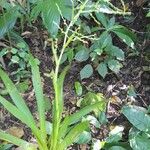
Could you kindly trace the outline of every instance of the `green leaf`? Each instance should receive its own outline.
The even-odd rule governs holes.
[[[112,146],[112,147],[107,150],[126,150],[126,149],[120,146]]]
[[[109,136],[106,140],[107,143],[113,143],[118,142],[122,139],[122,135],[123,133],[124,127],[120,126],[116,126],[113,130],[110,131]]]
[[[89,78],[93,73],[93,69],[91,65],[89,64],[88,64],[85,66],[84,67],[80,72],[80,74],[81,80],[87,78]]]
[[[90,124],[91,124],[97,128],[100,128],[100,124],[98,120],[96,119],[98,118],[93,117],[95,116],[89,115],[86,117],[86,120],[90,122]]]
[[[80,83],[81,82],[75,82],[75,90],[78,96],[81,96],[82,94],[82,87]]]
[[[13,57],[12,55],[11,61],[14,63],[19,63],[19,59],[20,60],[18,56],[14,55]]]
[[[87,106],[81,109],[77,112],[69,116],[67,116],[61,124],[61,126],[59,132],[59,137],[63,137],[66,133],[68,126],[77,122],[83,117],[92,111],[96,109],[100,109],[98,110],[101,111],[104,109],[106,102],[104,101],[98,101],[100,102],[96,102],[93,104],[87,105]]]
[[[11,29],[13,28],[16,22],[16,20],[18,17],[18,12],[16,8],[13,8],[11,9],[5,13],[4,12],[2,16],[0,16],[0,37],[1,39],[4,35],[6,33]]]
[[[73,49],[68,49],[67,52],[67,57],[69,62],[71,63],[74,57],[74,53]]]
[[[39,69],[38,63],[37,62],[31,54],[29,57],[30,61],[29,59],[30,62],[32,74],[32,80],[34,89],[37,102],[38,108],[39,117],[40,123],[40,128],[42,132],[41,135],[42,133],[42,137],[45,141],[46,139],[46,125],[45,110],[45,105],[44,100],[43,89],[42,85],[41,80]]]
[[[89,52],[86,50],[81,50],[77,52],[75,56],[75,60],[80,61],[78,62],[86,61],[89,57]]]
[[[19,92],[13,83],[9,78],[7,74],[1,69],[0,70],[0,76],[2,80],[5,85],[6,88],[14,103],[18,108],[24,115],[28,115],[28,118],[30,118],[30,121],[34,123],[34,120],[32,115],[24,100],[19,93]]]
[[[108,22],[108,18],[106,17],[107,16],[103,14],[105,13],[95,13],[97,18],[102,24],[105,28],[107,28]]]
[[[63,140],[60,145],[60,147],[64,147],[61,149],[65,149],[72,144],[74,143],[72,142],[75,142],[79,135],[85,130],[89,127],[89,123],[86,121],[84,122],[82,122],[78,124],[74,127],[69,132]]]
[[[78,137],[75,142],[75,143],[80,144],[85,144],[90,142],[92,138],[91,135],[92,134],[86,131],[83,131]]]
[[[116,35],[124,41],[122,42],[124,42],[129,46],[132,48],[134,48],[134,40],[135,42],[137,38],[136,37],[132,32],[125,27],[120,25],[117,25],[113,27],[112,30],[115,34],[118,34]]]
[[[106,63],[100,63],[97,68],[99,74],[104,78],[105,78],[105,77],[108,72],[107,66]]]
[[[51,135],[52,131],[52,123],[51,123],[47,121],[46,122],[46,131],[48,135]]]
[[[150,142],[149,135],[144,133],[145,132],[142,132],[136,129],[137,128],[132,128],[129,133],[129,138],[130,146],[135,150],[146,150],[150,149],[150,143],[149,145]]]
[[[150,117],[147,113],[146,115],[147,111],[144,108],[136,106],[124,106],[122,110],[122,112],[127,118],[131,124],[134,124],[132,125],[141,131],[150,132]]]
[[[148,15],[147,13],[146,17],[150,17],[150,12],[148,12]]]
[[[36,137],[38,137],[38,133],[39,131],[35,124],[36,123],[32,120],[31,119],[29,114],[25,114],[22,112],[15,106],[1,96],[0,97],[0,102],[4,107],[6,109],[13,115],[28,126],[29,127],[32,129],[33,135],[34,133]],[[28,118],[25,117],[28,115]]]
[[[125,58],[124,53],[120,48],[119,48],[115,46],[111,46],[111,51],[113,56],[114,56],[119,60],[124,60],[124,56]]]
[[[113,71],[116,73],[118,73],[119,72],[121,67],[122,67],[122,64],[118,63],[120,62],[116,60],[111,59],[113,60],[109,60],[108,63],[108,67]]]
[[[136,97],[137,95],[135,91],[135,89],[133,85],[130,85],[127,92],[127,95],[131,97]]]
[[[13,144],[0,144],[0,150],[10,150],[11,147],[12,149]]]
[[[17,44],[17,47],[22,49],[26,48],[26,44],[23,42],[21,42]]]
[[[17,88],[20,93],[23,93],[27,91],[29,87],[29,80],[24,80],[26,81],[21,82],[16,85]]]
[[[56,37],[56,36],[58,32],[60,21],[61,18],[60,13],[62,13],[63,17],[67,18],[67,19],[71,18],[72,13],[72,9],[67,5],[71,4],[71,1],[65,1],[67,0],[62,1],[58,0],[53,1],[49,0],[44,0],[46,1],[42,3],[42,16],[43,22],[45,26],[48,30],[52,37]],[[69,2],[68,4],[66,3]]]
[[[8,142],[13,143],[13,144],[18,146],[29,145],[29,143],[12,135],[8,134],[1,130],[0,131],[0,139],[4,140]]]

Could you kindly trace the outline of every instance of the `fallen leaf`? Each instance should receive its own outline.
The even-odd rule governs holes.
[[[6,132],[16,137],[21,138],[24,134],[23,128],[19,127],[14,127],[16,126],[12,127],[6,130]]]

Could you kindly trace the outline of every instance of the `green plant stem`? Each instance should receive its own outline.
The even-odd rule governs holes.
[[[56,66],[53,78],[53,83],[55,95],[54,103],[53,120],[53,129],[51,139],[51,145],[50,150],[57,150],[57,146],[58,140],[59,130],[61,119],[61,113],[62,113],[60,109],[59,108],[59,107],[61,103],[61,99],[59,95],[60,95],[59,91],[58,89],[60,85],[59,84],[59,79],[58,81],[59,76],[58,76],[60,64],[63,54],[66,48],[71,42],[73,39],[75,35],[75,33],[73,33],[68,39],[68,34],[70,30],[70,29],[74,24],[77,20],[85,7],[85,6],[88,1],[89,0],[86,0],[81,6],[79,11],[78,12],[74,17],[73,19],[69,24],[66,30],[63,44],[58,60],[57,57],[57,51],[54,46],[52,41],[52,49],[56,64]]]

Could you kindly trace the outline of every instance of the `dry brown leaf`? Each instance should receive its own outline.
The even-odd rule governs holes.
[[[6,132],[16,137],[21,138],[24,134],[23,128],[19,127],[14,127],[16,126],[12,127],[6,130]]]

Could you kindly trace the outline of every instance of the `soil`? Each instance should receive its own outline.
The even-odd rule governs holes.
[[[78,109],[76,104],[79,97],[76,96],[74,88],[74,81],[80,81],[85,88],[84,93],[86,93],[89,88],[93,91],[101,93],[108,99],[110,99],[110,102],[107,108],[106,116],[107,114],[108,123],[100,128],[102,129],[95,129],[92,135],[93,137],[101,140],[107,137],[111,126],[116,125],[122,125],[126,127],[126,131],[127,133],[130,127],[126,120],[120,112],[122,106],[128,103],[130,103],[148,108],[150,104],[150,70],[145,70],[144,68],[145,66],[150,67],[149,63],[145,58],[145,50],[150,51],[150,39],[145,39],[146,29],[146,24],[150,23],[150,19],[145,17],[145,11],[143,7],[139,7],[132,3],[128,5],[133,13],[134,19],[130,22],[126,22],[120,17],[116,18],[123,24],[131,28],[137,35],[139,39],[136,44],[136,50],[138,51],[138,55],[133,51],[128,48],[125,48],[124,44],[120,45],[121,42],[117,40],[115,42],[125,51],[126,55],[125,61],[123,63],[123,67],[117,75],[112,73],[108,74],[104,80],[95,71],[93,76],[89,79],[81,81],[79,75],[82,65],[74,61],[70,70],[65,80],[64,87],[65,107],[65,111],[68,115]],[[45,47],[44,41],[46,41],[48,37],[48,33],[44,30],[39,28],[28,28],[28,30],[24,30],[32,33],[24,36],[25,41],[28,43],[32,54],[40,60],[40,68],[44,90],[45,95],[52,100],[54,96],[52,84],[51,79],[44,74],[51,71],[54,66],[53,61],[52,54],[49,46]],[[25,133],[23,138],[30,141],[32,137],[28,129],[1,107],[0,108],[0,128],[6,129],[12,126],[23,126]],[[29,106],[35,115],[36,117],[36,104],[31,85],[29,90],[25,97]],[[135,98],[127,96],[127,88],[128,86],[132,87],[133,86],[137,95]],[[69,149],[82,149],[84,148],[80,146],[76,146]],[[50,113],[47,113],[47,118],[51,119]],[[128,138],[125,134],[123,138]],[[85,149],[89,149],[86,144]]]

